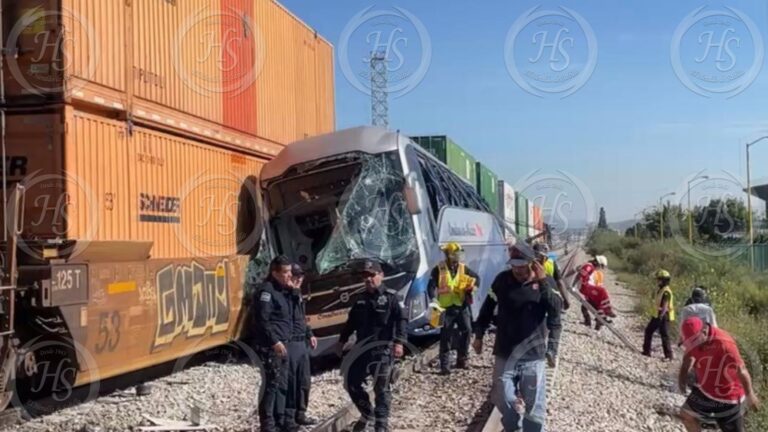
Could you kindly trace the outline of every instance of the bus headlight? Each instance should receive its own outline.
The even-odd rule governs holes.
[[[423,315],[426,310],[426,302],[424,294],[420,294],[410,299],[409,316],[410,321],[412,321],[422,315]]]

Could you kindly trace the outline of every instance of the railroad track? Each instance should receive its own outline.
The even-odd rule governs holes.
[[[354,422],[358,420],[360,416],[358,410],[352,402],[349,402],[331,416],[324,420],[311,431],[314,432],[340,432],[349,430]],[[439,341],[433,343],[422,351],[406,359],[399,367],[400,371],[398,381],[406,380],[411,374],[423,372],[423,368],[428,368],[431,363],[435,360],[439,353]]]
[[[350,401],[335,413],[324,420],[311,431],[316,432],[335,432],[348,431],[355,421],[359,419],[359,413],[354,405]],[[406,360],[401,367],[400,381],[407,379],[411,374],[423,372],[422,368],[428,367],[437,356],[439,351],[439,343],[434,343],[426,348],[417,355]],[[488,402],[479,410],[477,421],[473,421],[469,428],[473,431],[502,431],[500,413]],[[557,368],[547,369],[547,394],[549,398],[554,397],[557,374],[559,369]],[[575,250],[561,258],[561,262],[565,262],[564,273],[568,274],[574,271],[574,264],[577,254]]]

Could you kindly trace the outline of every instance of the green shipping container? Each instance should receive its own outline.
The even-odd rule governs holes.
[[[492,171],[480,162],[476,162],[477,184],[477,191],[485,200],[489,205],[494,214],[501,216],[499,206],[498,183],[498,176]]]
[[[447,136],[442,135],[440,136],[430,136],[412,137],[411,139],[419,145],[427,150],[438,159],[449,167],[455,173],[477,188],[476,160],[466,151]]]
[[[528,200],[522,194],[518,193],[516,197],[516,212],[516,221],[517,233],[519,238],[524,240],[529,236],[528,229]]]

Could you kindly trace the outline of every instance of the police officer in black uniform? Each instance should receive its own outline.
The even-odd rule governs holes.
[[[299,426],[310,426],[316,424],[317,420],[308,417],[307,413],[311,383],[310,358],[310,350],[314,350],[317,346],[317,341],[306,321],[306,313],[301,291],[304,278],[304,270],[295,262],[292,266],[292,302],[300,306],[294,315],[290,340],[287,346],[288,354],[288,389],[286,397],[285,424],[290,427]]]
[[[406,338],[406,317],[400,305],[395,291],[386,288],[383,284],[383,272],[379,263],[371,260],[364,260],[354,267],[365,283],[366,291],[351,308],[347,322],[341,333],[337,349],[339,353],[354,332],[357,337],[357,343],[342,364],[346,379],[345,386],[353,402],[361,413],[361,418],[353,427],[353,432],[361,432],[367,429],[371,422],[372,417],[375,418],[375,432],[384,432],[388,430],[388,421],[391,398],[391,378],[394,359],[403,357]],[[370,400],[363,386],[369,375],[374,379],[375,409],[371,405]]]
[[[258,410],[262,432],[275,432],[281,430],[295,430],[294,418],[286,418],[286,401],[289,380],[289,357],[288,348],[294,336],[294,323],[299,319],[303,320],[303,312],[299,296],[294,295],[292,284],[292,264],[285,256],[277,256],[270,264],[270,274],[255,293],[256,345],[265,369],[264,393],[260,401]],[[302,336],[304,342],[307,335],[306,331]]]

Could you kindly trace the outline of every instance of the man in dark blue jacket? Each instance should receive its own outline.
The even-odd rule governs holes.
[[[556,292],[557,287],[555,282],[535,259],[533,251],[528,248],[522,250],[514,246],[510,250],[510,269],[499,274],[494,281],[478,317],[474,347],[478,354],[482,352],[484,335],[492,321],[494,311],[498,306],[497,331],[494,353],[495,357],[493,401],[503,416],[504,430],[530,432],[541,432],[546,420],[546,362],[551,367],[555,367],[561,328],[560,316],[562,307],[562,300]],[[518,410],[524,406],[524,417]]]
[[[294,340],[300,338],[305,345],[308,335],[300,295],[296,295],[293,288],[291,262],[285,256],[278,256],[270,263],[270,274],[255,293],[256,345],[265,370],[265,380],[262,384],[264,391],[258,410],[262,432],[290,431],[299,429],[295,424],[295,415],[286,416],[286,406],[288,391],[290,367],[288,350]]]

